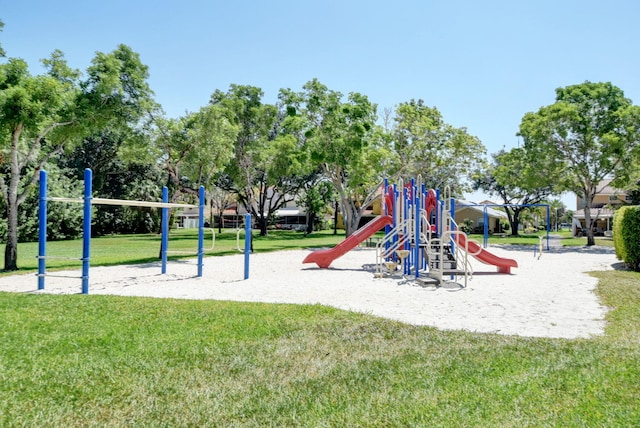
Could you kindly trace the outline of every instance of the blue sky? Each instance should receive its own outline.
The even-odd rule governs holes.
[[[6,24],[0,41],[8,56],[25,58],[34,74],[41,72],[38,61],[57,49],[63,51],[70,65],[84,71],[97,51],[109,52],[122,42],[137,52],[150,70],[150,84],[168,116],[177,117],[206,105],[215,89],[227,90],[230,84],[248,84],[264,89],[264,102],[275,102],[279,88],[301,89],[304,83],[316,77],[334,91],[364,93],[383,110],[414,98],[439,109],[448,123],[463,127],[481,139],[489,153],[518,145],[517,130],[523,114],[554,102],[555,88],[590,81],[609,81],[623,90],[636,104],[640,103],[640,24],[640,2],[633,0],[590,0],[482,1],[464,0],[324,1],[306,0],[162,1],[136,0],[83,1],[1,0],[0,19]],[[575,208],[574,197],[564,197],[569,208]]]

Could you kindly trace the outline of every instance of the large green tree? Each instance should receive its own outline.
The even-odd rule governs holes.
[[[313,164],[319,165],[323,173],[335,188],[340,204],[347,236],[356,231],[363,213],[380,194],[379,190],[383,180],[397,164],[394,161],[388,138],[376,124],[376,105],[370,102],[366,96],[358,93],[350,93],[345,100],[340,92],[331,90],[315,78],[304,85],[302,93],[289,90],[281,90],[280,98],[287,110],[288,120],[291,128],[308,153]]]
[[[453,194],[459,194],[471,188],[471,172],[483,166],[486,149],[478,138],[469,134],[465,128],[458,128],[446,123],[437,108],[426,106],[422,100],[412,100],[401,104],[396,107],[392,132],[395,150],[397,151],[401,167],[399,172],[402,176],[414,178],[421,174],[426,187],[443,189],[448,186]]]
[[[218,186],[237,195],[238,200],[255,219],[262,235],[266,235],[269,222],[279,209],[295,199],[309,172],[305,154],[300,148],[299,143],[286,127],[284,121],[285,116],[276,106],[262,103],[263,92],[260,88],[242,85],[232,85],[226,93],[218,90],[211,95],[211,104],[224,108],[231,123],[239,128],[234,144],[234,157],[228,164],[218,181]]]
[[[30,74],[26,62],[18,58],[11,58],[0,66],[0,147],[2,151],[0,179],[0,192],[7,206],[8,237],[5,249],[5,270],[17,270],[18,211],[38,177],[37,173],[52,157],[74,144],[108,126],[114,127],[135,125],[153,105],[152,92],[147,83],[148,74],[147,67],[141,63],[138,55],[125,45],[121,45],[109,54],[98,52],[87,70],[85,78],[76,70],[69,69],[61,51],[55,51],[50,58],[43,61],[47,73],[35,76]]]
[[[214,178],[225,166],[230,160],[233,154],[233,143],[237,134],[237,127],[230,123],[221,107],[210,105],[201,108],[200,110],[177,119],[169,119],[159,118],[154,120],[156,127],[151,145],[143,144],[142,149],[148,151],[145,156],[151,155],[152,159],[160,161],[167,176],[167,187],[169,188],[172,202],[177,202],[182,194],[196,194],[198,185],[210,186]]]
[[[542,204],[550,195],[554,193],[558,175],[554,172],[554,168],[542,158],[530,153],[524,148],[513,148],[508,151],[503,150],[493,155],[493,163],[486,168],[475,173],[473,185],[474,190],[480,189],[493,196],[498,196],[501,200],[508,217],[511,228],[511,234],[515,236],[519,234],[520,219],[521,215],[528,210],[527,205]]]
[[[608,83],[584,83],[556,89],[556,103],[541,108],[536,112],[527,113],[522,120],[519,133],[524,139],[527,150],[554,162],[563,172],[558,183],[563,190],[572,191],[586,202],[584,210],[587,234],[587,245],[595,245],[591,212],[594,197],[601,189],[605,178],[614,178],[616,184],[622,187],[631,180],[632,166],[637,159],[640,148],[640,107],[633,105],[620,88]]]
[[[130,132],[108,129],[99,134],[83,139],[82,143],[60,157],[55,162],[62,166],[66,166],[71,173],[69,177],[77,181],[82,180],[84,168],[93,169],[93,181],[92,186],[94,195],[107,198],[155,201],[160,200],[163,172],[156,158],[134,157],[128,158],[121,153],[130,138]],[[93,212],[92,234],[99,235],[114,233],[148,233],[158,230],[160,221],[160,211],[154,208],[126,206],[96,205]],[[83,186],[78,182],[78,188]]]
[[[4,48],[3,50],[1,43],[0,45],[0,57],[4,57],[6,53],[5,54]],[[2,32],[4,27],[4,25],[3,21],[0,20],[0,32]]]

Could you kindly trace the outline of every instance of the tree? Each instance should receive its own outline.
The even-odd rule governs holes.
[[[234,157],[218,180],[218,186],[236,194],[238,200],[256,220],[262,237],[267,235],[269,221],[274,217],[277,210],[294,200],[305,180],[308,173],[305,153],[301,151],[297,139],[287,131],[284,121],[285,115],[274,105],[262,103],[263,90],[252,86],[232,85],[226,93],[217,90],[211,97],[211,103],[224,108],[228,119],[239,129],[234,144]]]
[[[563,173],[558,184],[562,190],[572,191],[585,201],[585,217],[587,236],[587,245],[594,245],[593,226],[595,222],[591,217],[591,210],[594,197],[601,190],[605,178],[613,177],[615,185],[622,187],[630,181],[633,163],[637,160],[640,149],[640,136],[638,132],[640,125],[640,107],[632,105],[632,101],[624,97],[623,91],[610,83],[586,83],[556,89],[556,100],[554,104],[540,108],[536,113],[526,113],[522,120],[519,133],[524,139],[526,149],[556,164]]]
[[[559,229],[559,225],[562,221],[565,214],[566,208],[565,204],[559,199],[551,199],[546,201],[546,204],[548,204],[550,209],[550,229],[555,229],[556,233]]]
[[[288,90],[281,90],[280,99],[286,108],[288,116],[287,122],[309,155],[312,165],[319,165],[323,173],[333,185],[338,196],[342,212],[347,236],[356,231],[364,211],[380,194],[380,188],[383,178],[387,176],[395,165],[388,138],[380,128],[376,126],[376,105],[371,103],[366,96],[356,93],[350,93],[345,101],[340,92],[330,90],[316,79],[303,85],[303,91],[298,93]]]
[[[318,175],[316,180],[309,180],[303,192],[300,200],[301,204],[305,209],[306,215],[306,234],[311,234],[314,230],[314,226],[320,215],[324,212],[326,212],[328,207],[335,198],[333,186],[328,181],[324,180],[322,176]]]
[[[97,53],[87,71],[87,78],[82,80],[79,72],[68,67],[61,51],[55,51],[50,58],[43,61],[46,71],[43,75],[33,76],[28,72],[27,65],[22,59],[12,58],[0,66],[0,133],[3,155],[0,164],[3,168],[0,178],[0,192],[7,206],[8,237],[5,249],[5,270],[17,270],[18,211],[38,177],[38,172],[53,156],[72,145],[77,143],[85,136],[90,135],[107,126],[130,126],[137,123],[152,106],[152,93],[146,81],[148,77],[147,67],[140,62],[138,55],[123,44],[109,54]]]
[[[223,223],[223,215],[225,210],[230,207],[234,200],[233,195],[229,192],[217,186],[213,186],[208,195],[209,199],[209,205],[211,209],[210,223],[212,228],[215,222],[214,213],[214,208],[216,212],[217,210],[219,220],[218,225],[218,233],[222,233]]]
[[[6,53],[2,47],[1,43],[0,46],[0,57],[4,57],[6,54]],[[4,27],[4,23],[0,20],[0,33],[2,32]]]
[[[509,151],[502,150],[493,155],[493,163],[485,169],[476,171],[473,184],[474,190],[481,189],[490,195],[500,197],[508,218],[512,235],[517,236],[519,232],[520,220],[521,215],[529,209],[525,206],[538,204],[547,199],[554,191],[554,186],[557,180],[557,176],[549,166],[544,164],[543,159],[530,153],[524,148],[513,148]]]
[[[434,107],[427,107],[422,100],[412,100],[397,106],[394,119],[395,125],[392,132],[394,143],[394,147],[398,154],[401,167],[399,174],[408,177],[416,177],[421,174],[424,184],[429,188],[436,188],[443,189],[448,186],[453,194],[459,194],[471,187],[469,182],[471,178],[468,172],[478,169],[484,165],[483,158],[486,150],[478,138],[468,134],[465,128],[456,128],[449,124],[445,123],[440,112]]]
[[[68,167],[70,178],[78,181],[82,180],[84,168],[91,168],[93,172],[92,186],[94,195],[107,198],[158,201],[161,196],[160,184],[163,175],[156,159],[146,159],[142,157],[128,159],[120,153],[127,142],[129,132],[120,130],[106,129],[102,132],[86,138],[72,150],[58,157],[57,164]],[[110,233],[148,233],[158,229],[160,222],[160,213],[157,209],[145,207],[98,205],[94,208],[92,234],[98,236]]]
[[[152,158],[160,160],[167,175],[167,187],[169,188],[172,202],[177,202],[182,193],[197,194],[197,186],[202,185],[211,185],[214,177],[229,161],[233,153],[233,142],[237,133],[237,127],[231,124],[225,116],[224,111],[218,106],[209,105],[201,108],[198,112],[188,114],[178,119],[154,119],[157,126],[151,152]]]

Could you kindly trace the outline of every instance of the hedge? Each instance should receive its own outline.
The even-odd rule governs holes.
[[[636,271],[640,271],[640,207],[628,207],[622,207],[615,212],[613,223],[613,233],[614,245],[617,258],[624,261],[627,266]]]

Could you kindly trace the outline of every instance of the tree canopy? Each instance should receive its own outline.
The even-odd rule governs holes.
[[[286,108],[289,127],[295,132],[300,143],[309,154],[312,164],[319,165],[323,173],[335,188],[342,210],[347,236],[357,230],[363,212],[379,195],[378,190],[392,163],[392,156],[388,142],[382,135],[382,131],[376,124],[376,105],[370,102],[366,96],[358,93],[350,93],[345,100],[340,92],[331,90],[315,78],[305,84],[301,92],[282,90],[279,98]]]
[[[113,52],[106,54],[98,52],[89,67],[85,78],[76,70],[69,68],[61,51],[56,51],[42,63],[46,68],[46,74],[32,76],[29,72],[26,62],[18,58],[11,58],[0,67],[0,146],[4,153],[0,178],[0,192],[7,206],[8,234],[5,250],[5,270],[17,270],[17,252],[18,208],[25,200],[38,177],[37,171],[56,155],[73,144],[77,144],[85,137],[102,130],[108,126],[117,127],[134,126],[153,105],[152,92],[147,83],[148,68],[140,62],[138,55],[125,45],[120,45]]]
[[[237,195],[238,199],[257,221],[261,235],[266,235],[269,222],[279,208],[294,200],[303,184],[308,171],[304,153],[300,148],[297,141],[287,130],[283,122],[284,116],[275,105],[262,103],[263,92],[260,88],[244,85],[232,85],[226,93],[218,90],[212,94],[210,103],[223,109],[227,119],[239,129],[233,142],[234,157],[227,164],[218,181],[218,186]]]
[[[524,139],[527,150],[554,163],[556,168],[562,171],[558,184],[561,190],[573,191],[585,201],[585,216],[588,245],[594,245],[591,212],[594,197],[600,191],[605,178],[613,178],[618,185],[627,183],[631,178],[632,170],[631,166],[637,161],[640,148],[640,107],[633,105],[620,88],[608,83],[584,83],[556,89],[556,103],[540,108],[536,113],[526,113],[522,120],[519,133]]]
[[[481,189],[490,195],[499,197],[504,205],[508,218],[512,235],[518,235],[521,214],[527,210],[527,205],[533,205],[542,203],[551,195],[556,193],[556,183],[559,175],[549,165],[544,163],[545,159],[527,151],[523,146],[507,151],[503,150],[493,155],[493,163],[486,168],[476,172],[474,180],[474,189]]]
[[[397,153],[400,169],[399,174],[408,177],[415,177],[421,174],[426,187],[443,189],[448,186],[454,194],[459,194],[471,188],[471,172],[484,166],[485,148],[477,137],[470,135],[465,128],[457,128],[445,122],[437,108],[426,106],[423,100],[411,101],[397,105],[392,134],[394,148]]]

